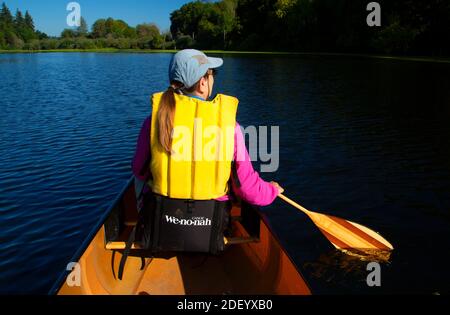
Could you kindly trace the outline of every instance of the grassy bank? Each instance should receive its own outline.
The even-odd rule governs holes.
[[[440,58],[421,56],[396,56],[382,55],[360,54],[334,53],[312,52],[281,52],[259,51],[235,51],[213,50],[204,50],[205,53],[214,54],[222,54],[267,55],[287,55],[310,56],[329,56],[352,57],[368,58],[394,60],[424,62],[450,63],[450,58]],[[131,49],[102,48],[104,49],[66,49],[44,50],[37,50],[33,51],[27,50],[0,50],[0,54],[15,53],[26,53],[30,54],[37,53],[90,53],[147,53],[174,53],[178,50]]]

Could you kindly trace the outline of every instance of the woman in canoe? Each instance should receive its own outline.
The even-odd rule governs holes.
[[[251,204],[259,206],[270,205],[283,190],[277,183],[264,181],[253,168],[251,162],[240,126],[236,121],[237,98],[220,94],[210,100],[212,93],[216,71],[223,63],[223,59],[208,57],[198,50],[186,49],[174,54],[169,66],[169,77],[170,85],[166,91],[152,95],[152,114],[143,123],[137,143],[136,151],[132,164],[132,170],[137,179],[148,182],[148,186],[157,198],[158,225],[159,244],[153,244],[154,248],[187,251],[216,252],[222,249],[223,231],[227,221],[226,213],[229,208],[229,201],[234,195]],[[206,233],[204,228],[200,231],[197,226],[211,226]],[[184,224],[184,231],[173,228]],[[186,226],[192,226],[193,230],[185,231]]]

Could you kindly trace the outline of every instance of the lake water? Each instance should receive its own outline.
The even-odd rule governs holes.
[[[380,232],[396,247],[389,262],[381,265],[381,287],[367,287],[367,262],[336,252],[306,216],[280,201],[264,209],[279,236],[316,293],[442,293],[450,291],[450,275],[447,271],[450,243],[450,64],[341,57],[238,55],[223,55],[225,63],[216,80],[215,91],[235,95],[241,100],[237,119],[243,125],[280,125],[280,165],[277,173],[263,173],[262,178],[278,181],[286,190],[286,195],[312,210],[335,215],[366,225]],[[167,87],[167,69],[171,54],[129,54],[50,53],[46,54],[0,54],[0,293],[46,293],[97,220],[129,178],[136,139],[142,122],[150,112],[149,95]]]

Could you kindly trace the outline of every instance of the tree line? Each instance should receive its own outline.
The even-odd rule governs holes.
[[[381,26],[369,27],[366,20],[369,13],[367,9],[368,0],[223,0],[219,2],[197,1],[186,4],[171,14],[171,31],[174,38],[183,38],[183,42],[186,46],[210,49],[282,51],[362,53],[381,53],[405,55],[412,54],[450,56],[450,0],[377,0],[381,8]]]
[[[140,24],[135,27],[129,26],[124,20],[116,20],[112,18],[102,19],[97,20],[92,26],[92,30],[90,32],[85,20],[81,16],[79,28],[73,29],[65,29],[61,34],[59,41],[59,48],[75,48],[86,49],[106,48],[129,49],[171,49],[175,47],[175,43],[170,32],[161,32],[157,25],[153,23],[146,23]]]
[[[32,42],[34,41],[38,41],[47,37],[45,34],[35,30],[34,21],[28,11],[24,14],[19,10],[17,10],[14,16],[5,4],[3,3],[0,10],[0,49],[12,48],[17,49],[29,49]]]
[[[35,30],[34,23],[32,18],[28,11],[24,15],[18,9],[14,17],[4,2],[0,10],[0,49],[48,50],[55,49],[95,49],[106,48],[129,49],[170,49],[175,48],[176,42],[172,37],[170,32],[161,32],[157,25],[152,23],[145,23],[132,27],[122,20],[116,20],[112,18],[102,19],[95,21],[90,31],[87,23],[82,16],[80,20],[80,27],[64,29],[59,37],[50,37],[45,34]]]
[[[60,37],[49,37],[45,34],[35,30],[32,17],[27,11],[24,16],[18,9],[14,17],[4,3],[0,12],[0,49],[84,49],[107,48],[130,49],[181,49],[186,48],[265,51],[333,52],[354,53],[380,53],[404,55],[419,55],[450,56],[450,0],[377,0],[381,7],[381,26],[369,27],[366,21],[368,0],[228,0],[214,1],[198,0],[185,4],[170,14],[171,24],[169,32],[162,32],[155,24],[145,23],[132,27],[124,21],[111,18],[96,20],[90,29],[82,17],[79,28],[63,30]]]

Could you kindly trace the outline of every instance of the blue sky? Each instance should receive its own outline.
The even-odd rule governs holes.
[[[69,13],[66,9],[68,3],[74,1],[79,3],[81,7],[81,14],[86,20],[90,27],[97,19],[102,18],[111,17],[124,20],[132,26],[146,22],[151,22],[155,23],[163,30],[169,29],[170,25],[170,13],[184,4],[191,1],[187,0],[87,0],[0,0],[0,3],[5,2],[14,15],[17,8],[24,12],[28,10],[34,19],[36,29],[53,36],[59,35],[63,29],[68,27],[66,24],[66,18]]]

